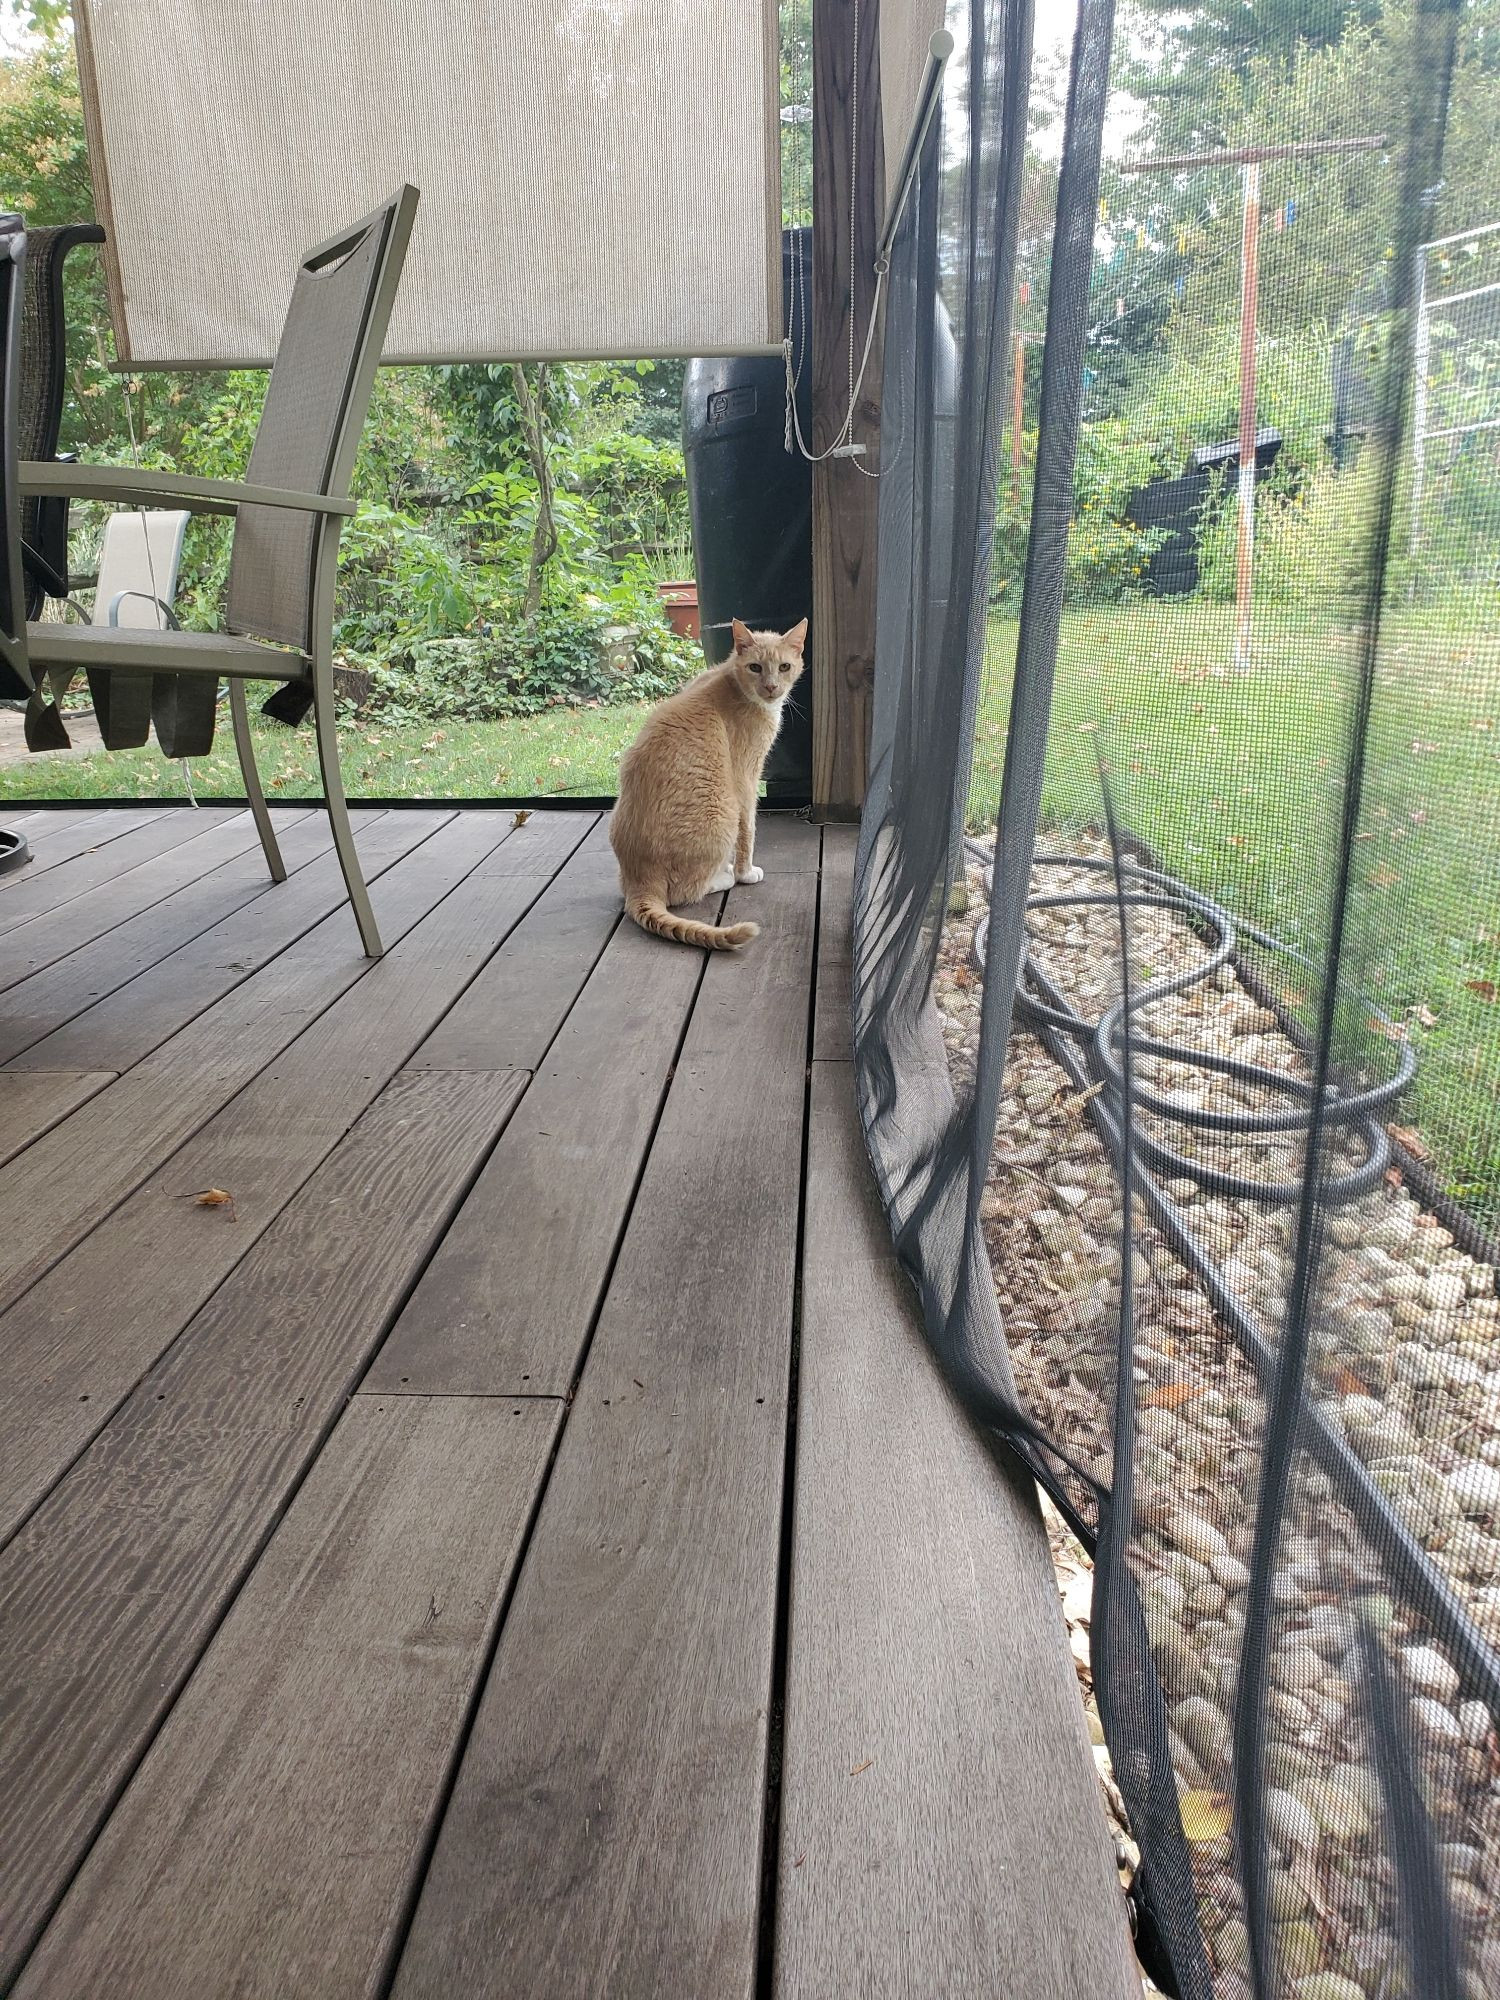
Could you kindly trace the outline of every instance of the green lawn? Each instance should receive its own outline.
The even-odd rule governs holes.
[[[1053,825],[1099,818],[1099,758],[1107,763],[1122,819],[1184,877],[1318,958],[1327,932],[1330,866],[1340,811],[1357,659],[1351,636],[1314,617],[1260,611],[1255,666],[1248,675],[1226,673],[1232,637],[1228,610],[1189,602],[1070,612],[1064,625],[1044,802]],[[1349,978],[1400,1022],[1419,1053],[1418,1080],[1402,1120],[1419,1130],[1448,1186],[1491,1226],[1500,1223],[1500,642],[1480,639],[1484,612],[1477,606],[1445,618],[1408,616],[1387,621],[1373,714],[1350,927]],[[503,723],[345,729],[342,764],[351,794],[375,797],[556,797],[612,794],[618,758],[639,725],[640,708],[570,709]],[[182,771],[152,749],[109,756],[29,759],[0,769],[0,799],[182,796]],[[1014,622],[992,626],[972,796],[976,824],[993,816],[1003,758]],[[291,800],[319,791],[311,732],[256,723],[270,793]],[[226,721],[215,755],[193,765],[199,798],[237,797],[240,783]]]
[[[1103,759],[1123,825],[1150,843],[1167,865],[1229,907],[1322,959],[1356,685],[1357,648],[1351,635],[1310,618],[1259,611],[1254,669],[1245,676],[1224,671],[1233,651],[1230,612],[1199,604],[1123,606],[1070,614],[1064,628],[1043,807],[1051,824],[1099,820]],[[1386,619],[1376,679],[1350,907],[1344,992],[1363,991],[1398,1022],[1418,1052],[1417,1081],[1398,1118],[1418,1130],[1448,1188],[1492,1228],[1500,1221],[1500,640],[1482,634],[1483,610]],[[971,811],[979,823],[993,816],[1002,768],[1015,623],[998,620],[991,631]]]
[[[442,722],[420,727],[385,728],[377,724],[341,729],[342,768],[349,793],[374,797],[514,798],[613,795],[619,757],[639,727],[644,706],[558,710],[528,718],[489,723]],[[0,799],[181,798],[185,789],[181,764],[166,762],[153,744],[139,750],[87,757],[38,756],[0,767]],[[310,725],[293,731],[255,717],[257,754],[269,797],[285,800],[321,795],[318,761]],[[193,788],[200,800],[244,796],[226,711],[211,756],[192,762]]]

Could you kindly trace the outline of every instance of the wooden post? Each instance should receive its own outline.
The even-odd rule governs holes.
[[[813,0],[813,425],[810,443],[814,454],[828,449],[843,423],[849,400],[851,321],[856,372],[873,302],[875,259],[884,206],[884,165],[880,100],[878,0]],[[877,328],[851,432],[864,455],[827,459],[813,468],[813,795],[814,817],[824,820],[857,819],[865,793],[873,689],[878,481],[866,475],[878,469],[882,341]],[[857,166],[851,214],[851,151]]]

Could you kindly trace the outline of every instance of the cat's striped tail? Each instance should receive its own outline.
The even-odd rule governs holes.
[[[759,925],[748,921],[721,927],[678,916],[672,913],[658,895],[637,892],[626,899],[626,912],[636,923],[649,932],[672,941],[722,951],[737,949],[759,935]]]

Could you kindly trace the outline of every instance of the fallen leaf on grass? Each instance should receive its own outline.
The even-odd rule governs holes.
[[[851,1769],[850,1775],[851,1777],[860,1775],[872,1767],[874,1759],[870,1758],[865,1760]]]
[[[1387,867],[1383,866],[1373,871],[1368,879],[1371,886],[1384,887],[1393,885],[1401,879],[1398,872]]]
[[[1414,1017],[1421,1026],[1430,1029],[1438,1025],[1438,1018],[1426,1004],[1422,1002],[1413,1011]]]
[[[1495,981],[1488,979],[1465,981],[1466,989],[1485,1001],[1492,1003],[1500,996],[1500,988]]]
[[[1174,1382],[1155,1386],[1144,1393],[1140,1399],[1143,1407],[1158,1407],[1174,1410],[1205,1392],[1201,1386],[1183,1382]]]
[[[1212,1791],[1188,1791],[1181,1796],[1180,1805],[1183,1830],[1186,1838],[1191,1842],[1213,1841],[1225,1838],[1230,1831],[1232,1820],[1229,1800],[1225,1795]]]

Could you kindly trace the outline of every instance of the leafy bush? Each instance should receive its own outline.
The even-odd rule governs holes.
[[[1130,495],[1165,468],[1161,448],[1132,436],[1122,421],[1112,419],[1081,426],[1074,481],[1074,514],[1068,545],[1066,578],[1069,591],[1093,602],[1114,600],[1139,587],[1139,580],[1152,553],[1165,538],[1161,530],[1139,528],[1125,516]],[[1019,483],[1008,465],[1002,468],[997,510],[991,590],[993,598],[1018,597],[1026,561],[1036,444],[1035,432],[1025,433]]]
[[[345,657],[368,672],[371,684],[366,713],[392,724],[443,719],[490,721],[562,707],[596,707],[658,699],[672,692],[703,665],[699,649],[673,635],[656,605],[637,599],[632,623],[623,623],[609,602],[598,600],[547,604],[529,621],[481,624],[460,637],[429,637],[412,642],[399,654]]]

